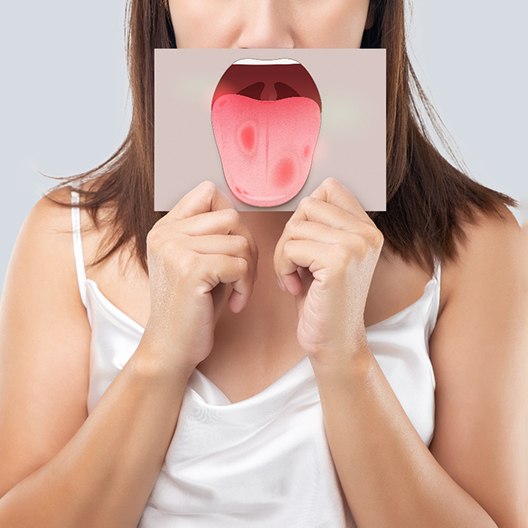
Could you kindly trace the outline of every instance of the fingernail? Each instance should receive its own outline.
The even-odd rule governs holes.
[[[284,286],[280,278],[278,276],[277,278],[277,282],[280,289],[284,292],[285,290]]]

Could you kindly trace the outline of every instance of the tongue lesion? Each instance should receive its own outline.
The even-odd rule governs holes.
[[[257,82],[249,85],[236,93],[257,100],[278,100],[290,97],[300,97],[299,93],[286,83],[279,82],[275,82],[272,87],[267,85],[263,82]],[[265,95],[269,97],[263,97],[266,86],[268,89]]]

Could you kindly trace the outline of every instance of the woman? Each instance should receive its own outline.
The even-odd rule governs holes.
[[[130,133],[116,155],[92,172],[69,178],[37,203],[21,229],[6,278],[1,323],[1,473],[0,526],[194,527],[282,526],[439,527],[520,527],[524,521],[523,398],[526,298],[526,276],[522,270],[519,226],[505,205],[516,206],[516,200],[476,183],[437,154],[418,116],[411,88],[418,85],[405,50],[403,1],[337,0],[333,2],[211,2],[131,0],[128,55],[134,107]],[[153,48],[176,47],[382,47],[387,49],[387,212],[368,214],[338,178],[328,178],[291,213],[237,212],[228,198],[207,180],[193,189],[166,214],[153,213]]]

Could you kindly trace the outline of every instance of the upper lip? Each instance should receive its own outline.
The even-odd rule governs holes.
[[[303,65],[294,59],[285,58],[283,59],[239,59],[229,66],[220,79],[214,93],[211,104],[212,107],[216,99],[225,94],[240,94],[260,100],[265,87],[269,92],[271,83],[275,91],[277,100],[287,97],[302,96],[314,100],[322,108],[321,99],[316,85],[312,77]],[[278,62],[289,64],[300,67],[295,69],[286,67]],[[246,64],[255,61],[263,64]]]

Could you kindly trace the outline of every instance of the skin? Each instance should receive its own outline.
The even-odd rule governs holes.
[[[363,31],[371,25],[372,20],[367,20],[369,12],[369,2],[365,0],[333,0],[317,2],[313,0],[264,0],[257,2],[249,2],[242,0],[231,0],[227,3],[210,0],[168,0],[172,22],[179,48],[196,47],[241,48],[311,48],[342,47],[359,48]]]
[[[269,385],[303,355],[310,354],[319,387],[327,437],[347,501],[360,527],[523,527],[527,517],[524,482],[526,461],[519,446],[526,445],[524,402],[528,340],[527,253],[513,215],[504,207],[505,221],[481,216],[476,226],[465,226],[468,238],[457,263],[443,261],[440,315],[429,344],[437,384],[435,437],[427,450],[409,421],[364,341],[348,338],[341,327],[333,328],[340,341],[321,348],[308,347],[310,340],[298,341],[299,312],[310,302],[291,273],[293,264],[318,257],[310,243],[322,228],[337,236],[329,223],[345,219],[342,240],[347,262],[363,279],[346,285],[358,291],[349,325],[356,333],[362,308],[365,326],[385,319],[418,299],[431,274],[388,254],[352,193],[330,179],[318,193],[292,213],[240,213],[259,247],[258,273],[251,296],[234,294],[220,316],[213,351],[199,367],[233,402],[247,398]],[[0,526],[136,527],[173,435],[187,376],[167,376],[143,360],[159,350],[148,339],[141,343],[90,414],[86,414],[91,329],[80,298],[72,252],[70,211],[52,205],[42,198],[31,211],[18,238],[4,286],[0,315]],[[244,47],[358,47],[367,15],[366,3],[347,0],[250,2],[210,2],[173,1],[170,6],[179,46]],[[135,262],[122,268],[124,250],[87,272],[115,306],[145,327],[150,316],[149,280]],[[92,232],[85,212],[81,214],[85,263],[92,261],[110,224]],[[336,206],[324,225],[319,221],[301,234],[302,222],[287,223],[290,218],[315,217],[317,207]],[[331,252],[323,263],[324,277],[315,278],[309,288],[344,271]],[[276,277],[290,277],[291,294],[278,288]],[[334,335],[324,329],[333,318],[320,319],[319,336]],[[288,240],[299,235],[296,251],[285,250]],[[69,201],[69,193],[58,190],[55,198]],[[278,337],[268,336],[270,326]],[[324,301],[335,299],[335,290]]]

